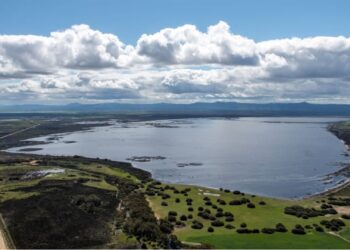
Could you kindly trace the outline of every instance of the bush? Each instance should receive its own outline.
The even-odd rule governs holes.
[[[205,201],[210,201],[210,198],[206,196],[202,199]]]
[[[285,226],[281,223],[278,223],[275,228],[275,231],[278,232],[287,232],[288,231]]]
[[[234,217],[234,215],[230,212],[226,212],[225,211],[224,216],[229,217]]]
[[[176,203],[180,203],[180,199],[178,198],[176,198],[175,201]]]
[[[226,202],[225,201],[221,199],[217,199],[217,202],[221,205],[226,205]]]
[[[306,234],[305,230],[296,228],[292,229],[292,232],[293,234],[302,235]]]
[[[178,215],[176,211],[169,211],[168,214],[168,216],[177,216]]]
[[[168,221],[171,222],[176,222],[176,216],[174,216],[170,215],[169,217],[168,215]]]
[[[301,225],[297,224],[293,230],[292,228],[292,233],[295,234],[302,235],[306,234],[305,230],[304,229]]]
[[[223,209],[221,208],[217,208],[217,212],[223,212]]]
[[[233,200],[229,202],[229,205],[242,205],[242,202],[239,200]]]
[[[187,216],[185,215],[181,215],[180,218],[181,221],[187,221]]]
[[[215,227],[219,227],[224,226],[224,223],[223,222],[219,220],[214,220],[216,221],[212,221],[211,224],[211,225]]]
[[[233,222],[234,220],[234,218],[232,217],[226,217],[225,221],[228,222]]]
[[[182,227],[186,225],[186,224],[181,221],[176,221],[176,225],[180,227]]]
[[[212,205],[213,210],[214,209],[217,209],[218,208],[217,205],[213,204],[215,205]]]
[[[257,229],[253,229],[242,228],[238,229],[235,231],[240,234],[249,234],[253,233],[255,234],[261,232]]]
[[[245,223],[241,223],[240,227],[242,228],[246,228],[247,226],[247,224]]]
[[[193,201],[193,199],[191,198],[187,198],[186,201],[188,203],[192,203]]]
[[[230,229],[230,230],[235,228],[233,225],[229,224],[228,223],[225,227],[226,229]]]
[[[276,230],[272,228],[263,228],[262,231],[262,233],[269,234],[273,234]]]
[[[328,204],[322,204],[321,207],[321,209],[326,209],[333,208],[333,206]]]
[[[247,206],[249,208],[255,208],[255,205],[252,203],[248,203]]]
[[[198,207],[198,211],[203,211],[205,209],[202,207]]]
[[[215,217],[219,218],[224,216],[224,213],[222,212],[217,212],[215,216]]]
[[[259,205],[264,205],[262,206],[266,205],[266,202],[265,201],[261,201],[260,200]]]
[[[228,189],[224,189],[225,194],[226,193],[229,193],[231,191]]]
[[[193,215],[191,214],[189,214],[188,217],[188,219],[193,219]]]
[[[210,206],[212,205],[212,202],[211,201],[207,201],[206,203],[205,201],[205,205]]]
[[[318,232],[324,232],[324,231],[323,227],[322,227],[318,225],[316,227],[315,225],[315,230]]]
[[[234,194],[238,195],[242,193],[238,190],[234,190],[236,191],[233,191],[233,195]]]
[[[202,229],[203,228],[203,224],[200,222],[196,220],[195,219],[192,223],[192,226],[190,226],[194,229]]]
[[[350,215],[348,214],[344,214],[340,217],[347,220],[350,219]]]
[[[162,201],[161,206],[168,206],[167,202],[163,202]]]
[[[210,227],[208,227],[207,231],[211,233],[214,232],[214,228]]]
[[[190,212],[194,211],[195,210],[191,207],[189,207],[188,210]]]

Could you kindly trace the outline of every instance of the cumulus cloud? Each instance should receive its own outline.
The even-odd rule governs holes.
[[[21,35],[0,35],[0,98],[3,102],[14,100],[52,101],[117,100],[146,102],[159,101],[169,101],[184,102],[214,100],[287,101],[349,102],[348,97],[350,93],[350,37],[319,37],[280,39],[259,42],[233,33],[227,23],[221,21],[216,24],[208,27],[206,31],[200,31],[195,25],[185,25],[175,28],[167,28],[153,34],[143,34],[134,45],[124,44],[115,34],[108,34],[91,28],[87,25],[75,25],[65,30],[52,32],[47,36]]]
[[[4,35],[0,36],[0,75],[5,76],[29,74],[47,74],[52,73],[61,68],[78,69],[95,69],[113,67],[117,67],[123,63],[123,56],[128,53],[129,48],[120,41],[117,36],[110,34],[106,34],[99,31],[93,30],[87,25],[76,25],[63,31],[52,32],[49,36],[17,35]]]
[[[220,21],[217,25],[209,26],[206,33],[201,32],[193,25],[186,25],[173,29],[170,28],[164,29],[157,33],[149,35],[142,35],[137,43],[136,50],[139,55],[148,57],[153,63],[168,64],[213,64],[236,65],[257,65],[259,62],[259,56],[256,50],[254,41],[241,36],[232,34],[227,23]]]

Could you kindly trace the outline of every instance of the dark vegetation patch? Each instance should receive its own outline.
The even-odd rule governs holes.
[[[111,233],[109,226],[115,210],[116,203],[115,194],[108,191],[84,186],[79,183],[75,183],[66,181],[44,181],[30,189],[40,191],[42,195],[31,197],[27,199],[11,200],[2,203],[0,206],[1,211],[17,248],[78,248],[104,245],[110,241]]]

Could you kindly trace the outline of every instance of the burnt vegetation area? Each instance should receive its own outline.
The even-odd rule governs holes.
[[[113,192],[107,191],[100,189],[83,186],[80,182],[66,181],[41,181],[38,185],[28,188],[21,189],[24,191],[31,191],[40,192],[40,194],[26,199],[10,200],[1,204],[0,208],[9,230],[13,238],[17,248],[73,248],[90,247],[103,245],[109,242],[111,235],[111,231],[109,225],[115,213],[116,200]]]
[[[136,182],[125,177],[96,172],[89,173],[88,169],[83,170],[84,174],[74,177],[67,173],[63,179],[50,179],[42,178],[35,185],[21,186],[12,191],[23,193],[36,193],[30,197],[18,199],[9,199],[0,204],[0,211],[17,248],[35,249],[40,248],[128,248],[153,247],[158,248],[179,248],[181,244],[172,233],[173,228],[156,219],[153,212],[149,207],[144,195],[141,191],[142,185],[150,180],[150,173],[134,168],[130,164],[101,159],[93,159],[76,156],[72,157],[38,156],[32,155],[0,153],[3,156],[0,163],[10,168],[35,160],[40,166],[48,166],[77,171],[80,164],[89,166],[91,164],[95,165],[99,164],[124,171],[136,177],[141,182]],[[116,188],[116,191],[86,185],[96,180],[100,180]],[[116,235],[122,234],[133,240],[129,242],[118,242]],[[19,183],[32,180],[22,180],[20,175],[16,180],[6,180],[12,183]]]

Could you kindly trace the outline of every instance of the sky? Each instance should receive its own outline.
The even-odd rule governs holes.
[[[199,101],[280,102],[350,103],[350,14],[350,0],[323,0],[278,0],[211,0],[150,0],[146,1],[138,0],[119,1],[111,0],[0,0],[0,104],[43,103],[57,104],[75,102],[89,103],[108,102],[146,103],[161,102],[188,103]]]

